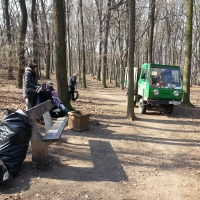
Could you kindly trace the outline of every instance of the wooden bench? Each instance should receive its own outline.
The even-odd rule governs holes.
[[[50,141],[54,142],[59,140],[62,133],[65,127],[67,122],[68,122],[68,118],[66,117],[61,117],[63,118],[58,118],[57,120],[45,135],[42,139],[43,142],[48,142]]]
[[[49,100],[36,106],[26,111],[26,114],[29,120],[32,125],[32,136],[31,140],[32,154],[32,162],[37,165],[41,166],[45,164],[49,164],[52,159],[53,159],[53,155],[48,154],[48,148],[50,144],[59,140],[64,129],[68,121],[68,117],[66,117],[58,118],[54,124],[52,123],[52,119],[49,112],[53,106],[53,104],[51,100]],[[40,116],[43,116],[45,124],[45,136],[42,136],[36,121]]]

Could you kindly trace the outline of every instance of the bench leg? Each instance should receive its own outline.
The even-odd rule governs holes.
[[[49,164],[50,160],[50,158],[48,152],[48,146],[53,143],[49,142],[45,142],[44,144],[41,140],[42,136],[40,133],[40,131],[36,122],[33,122],[32,127],[32,136],[31,140],[32,154],[32,160],[33,164],[35,164],[39,166],[42,166],[46,164]]]
[[[52,119],[49,111],[47,111],[47,112],[43,114],[43,116],[45,124],[45,132],[48,132],[49,130],[52,126]]]

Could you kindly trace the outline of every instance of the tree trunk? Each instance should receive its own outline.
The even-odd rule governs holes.
[[[82,60],[82,87],[85,88],[86,88],[86,76],[85,71],[86,73],[85,57],[85,47],[84,32],[83,18],[82,5],[82,0],[79,0],[79,9],[80,13],[78,14],[80,14],[81,30],[81,44]]]
[[[123,91],[124,87],[124,70],[123,55],[123,44],[121,34],[121,23],[119,9],[118,12],[118,41],[119,55],[118,53],[119,60],[120,76],[120,87]]]
[[[97,8],[99,21],[99,54],[98,63],[97,80],[101,81],[99,80],[101,80],[100,75],[101,77],[101,73],[102,57],[102,48],[103,40],[102,42],[103,33],[103,29],[102,25],[103,27],[102,12],[102,0],[98,1],[100,0],[95,0]]]
[[[198,86],[200,86],[200,42],[199,40],[199,44],[198,47],[199,45],[198,52],[198,64],[199,62],[198,69]]]
[[[196,42],[197,44],[196,53],[197,57],[196,55],[197,65],[197,85],[200,86],[200,39],[199,37],[195,40],[197,40]],[[199,9],[200,7],[195,5],[195,1],[194,3],[194,15],[196,18],[196,20],[193,20],[197,23],[195,25],[197,29],[197,32],[200,33],[200,26],[199,22],[200,20],[200,16]]]
[[[166,59],[166,63],[164,63],[170,65],[171,63],[171,48],[170,44],[171,40],[171,25],[169,21],[169,19],[166,20],[167,28],[167,39],[166,52],[166,56],[165,54]]]
[[[148,63],[152,63],[153,61],[153,44],[154,28],[154,21],[155,5],[155,0],[150,0],[150,4],[149,19],[150,24],[149,29],[149,37],[148,52]]]
[[[54,15],[55,39],[55,61],[56,73],[57,85],[57,89],[59,96],[59,97],[65,106],[69,109],[73,109],[71,105],[67,88],[68,88],[67,78],[66,59],[66,41],[65,43],[66,31],[65,4],[65,0],[61,0],[57,1],[58,0],[53,0],[54,8]]]
[[[50,37],[49,28],[47,20],[47,18],[46,14],[43,0],[41,0],[41,5],[44,18],[45,27],[46,31],[46,47],[45,45],[46,51],[46,78],[49,79],[50,79],[50,72],[51,56],[51,50]]]
[[[131,120],[132,121],[136,119],[136,117],[134,113],[134,60],[135,42],[135,1],[133,0],[129,0],[129,38],[129,64],[128,81],[128,94],[127,115],[127,119]]]
[[[99,59],[98,64],[98,69],[97,76],[97,80],[101,81],[101,72],[102,58],[102,45],[103,47],[102,43],[103,45],[102,38],[103,36],[102,25],[100,25],[99,30],[99,35],[100,33],[99,39],[100,37],[99,50],[99,56],[98,61]]]
[[[25,0],[19,0],[20,7],[21,13],[20,34],[19,36],[18,47],[18,63],[17,80],[17,86],[18,88],[22,88],[22,75],[24,71],[25,64],[25,55],[24,57],[25,49],[25,42],[27,26],[27,12]]]
[[[69,1],[67,1],[67,7],[66,5],[67,9],[67,12],[66,10],[67,16],[67,30],[66,28],[67,32],[67,47],[68,51],[67,56],[67,60],[68,68],[67,66],[69,77],[73,76],[72,75],[72,58],[71,51],[70,36],[69,25],[70,9],[71,5],[69,5]]]
[[[79,31],[80,27],[79,20],[78,21],[78,32],[77,30],[78,34],[77,32],[78,47],[78,58],[77,62],[78,66],[78,73],[81,77],[81,59],[82,61],[81,57],[81,53],[80,40],[80,32]],[[82,82],[80,77],[79,82],[80,84]]]
[[[111,15],[111,0],[108,0],[107,5],[106,21],[105,22],[105,32],[104,39],[103,48],[104,46],[103,51],[103,63],[101,73],[101,84],[103,88],[107,88],[106,81],[106,74],[107,62],[107,58],[108,42],[108,38],[110,26],[109,27]]]
[[[193,26],[192,22],[193,18],[193,0],[187,0],[187,6],[186,23],[186,31],[185,36],[186,34],[185,51],[184,67],[183,82],[183,91],[184,89],[183,103],[186,105],[191,105],[190,98],[190,85],[191,67],[192,47],[192,30]]]
[[[9,1],[7,0],[3,0],[3,4],[4,8],[3,7],[4,15],[5,23],[6,33],[7,39],[7,43],[10,47],[11,43],[11,31],[10,22],[9,7]],[[14,79],[13,72],[13,67],[11,66],[11,62],[9,61],[8,66],[8,79]],[[8,54],[10,54],[9,57],[10,58],[11,57],[11,53]],[[11,59],[7,59],[9,60],[10,60]]]
[[[32,0],[32,4],[31,17],[33,32],[33,54],[32,58],[33,57],[32,61],[38,65],[39,65],[38,58],[39,53],[38,52],[39,48],[38,50],[38,30],[37,26],[38,28],[37,17],[36,4],[36,0]],[[39,74],[37,74],[38,76],[39,78]]]

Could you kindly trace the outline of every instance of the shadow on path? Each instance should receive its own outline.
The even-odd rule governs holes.
[[[92,163],[94,167],[78,167],[68,166],[64,165],[52,164],[41,171],[36,168],[29,162],[24,162],[22,169],[22,173],[17,178],[13,180],[8,182],[4,182],[4,183],[0,185],[0,191],[3,193],[13,194],[21,191],[22,190],[28,190],[30,187],[30,179],[26,178],[28,173],[32,174],[31,178],[36,178],[38,177],[43,178],[47,178],[59,180],[84,181],[94,181],[92,182],[107,181],[116,182],[127,181],[127,177],[110,143],[103,141],[89,140],[89,145],[91,154],[90,158]],[[17,187],[17,183],[19,183],[26,180],[27,184],[26,188],[20,188],[20,186]],[[69,151],[64,152],[65,157],[68,157]],[[80,155],[83,161],[84,156]],[[54,171],[54,173],[51,172]]]

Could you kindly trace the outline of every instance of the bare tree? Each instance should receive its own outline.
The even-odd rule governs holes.
[[[98,17],[99,21],[99,31],[98,29],[99,33],[99,53],[98,57],[99,55],[98,62],[97,80],[101,81],[100,80],[101,71],[102,59],[102,50],[103,38],[102,40],[103,36],[103,20],[102,16],[103,4],[103,0],[95,0],[97,8]]]
[[[193,54],[196,60],[196,64],[195,77],[195,81],[196,81],[198,86],[200,86],[200,47],[199,49],[200,45],[200,14],[199,10],[200,12],[200,6],[196,3],[198,2],[194,1],[194,25],[197,27],[192,29],[195,31],[193,32],[194,38],[194,43],[196,44],[198,44],[193,46],[194,50],[193,48]],[[196,49],[195,47],[196,45]],[[197,82],[196,80],[197,78]]]
[[[63,103],[67,108],[71,110],[72,108],[69,97],[68,90],[65,88],[68,88],[67,77],[66,58],[66,44],[65,40],[66,34],[66,25],[65,6],[65,0],[61,0],[57,1],[58,0],[53,0],[54,8],[54,17],[55,37],[55,58],[56,74],[57,84],[57,88],[59,95],[59,96]]]
[[[45,10],[45,5],[43,0],[40,1],[43,15],[43,21],[45,26],[46,38],[45,53],[46,51],[46,78],[49,79],[50,79],[50,63],[51,49],[50,36],[49,25],[47,21],[47,16]]]
[[[31,17],[32,24],[33,36],[33,56],[32,61],[38,65],[39,65],[38,59],[39,61],[38,54],[39,56],[38,47],[38,30],[37,25],[38,27],[37,18],[36,4],[36,0],[32,0],[32,4]]]
[[[111,15],[111,1],[113,0],[108,0],[107,2],[107,6],[106,10],[107,9],[105,21],[105,30],[103,46],[103,62],[101,70],[101,84],[103,88],[107,88],[106,81],[106,73],[107,63],[107,59],[108,43],[108,37],[110,26],[109,27]]]
[[[133,0],[129,0],[129,67],[128,78],[129,82],[128,83],[128,94],[127,111],[127,119],[131,120],[132,121],[136,119],[136,117],[134,113],[134,60],[135,42],[135,1]]]
[[[128,37],[127,24],[125,28],[125,22],[129,20],[126,12],[126,8],[121,5],[128,2],[124,0],[88,0],[87,3],[83,2],[82,13],[83,11],[84,25],[85,70],[85,74],[92,72],[92,66],[94,69],[94,73],[98,74],[97,78],[99,81],[101,74],[102,87],[106,87],[106,81],[108,77],[108,73],[110,73],[109,79],[111,82],[111,71],[112,77],[116,78],[116,86],[123,85],[123,69],[126,65],[125,56],[127,61],[127,40]],[[161,0],[157,1],[153,0],[144,1],[136,1],[137,9],[135,23],[135,58],[134,62],[136,67],[147,61],[157,63],[179,65],[183,68],[184,64],[184,59],[186,19],[186,1],[178,0]],[[41,1],[31,0],[30,2],[34,3],[36,7],[34,11],[38,18],[37,22],[38,40],[38,55],[34,56],[33,45],[32,40],[34,28],[32,23],[27,23],[27,28],[25,38],[21,37],[21,27],[23,15],[21,13],[21,5],[27,1],[20,0],[18,1],[12,1],[2,0],[2,3],[8,3],[10,27],[10,31],[4,8],[0,15],[4,19],[4,23],[0,23],[0,61],[2,66],[15,66],[17,60],[23,71],[25,60],[30,60],[32,56],[40,60],[41,70],[45,65],[46,69],[46,77],[50,78],[48,61],[51,54],[51,65],[55,66],[54,56],[55,42],[55,38],[52,13],[52,1],[40,0]],[[66,61],[72,68],[71,73],[82,66],[79,61],[79,57],[82,63],[82,56],[79,51],[81,46],[81,24],[79,16],[77,12],[79,1],[65,0],[69,4],[65,11],[68,15],[67,21],[70,26],[67,30],[69,36],[65,38],[68,45],[66,49],[68,57],[72,59]],[[192,43],[197,45],[192,45],[191,70],[191,79],[190,84],[198,84],[200,55],[199,46],[199,29],[200,25],[199,18],[199,13],[200,5],[199,1],[194,1],[196,10],[193,20],[194,22]],[[27,12],[31,14],[31,4],[29,3],[27,7]],[[8,46],[8,38],[11,36],[12,43]],[[150,22],[150,18],[155,29],[151,29]],[[31,22],[31,15],[28,16],[28,21]],[[153,12],[154,9],[154,17],[150,17]],[[11,50],[11,57],[9,53],[9,47]],[[154,31],[152,35],[150,30]],[[18,78],[21,79],[20,73]],[[149,39],[153,36],[153,40]],[[11,34],[9,37],[7,33]]]
[[[67,23],[66,30],[67,38],[66,36],[67,40],[67,50],[68,48],[67,57],[67,62],[68,60],[67,64],[68,66],[67,65],[68,73],[69,77],[71,77],[72,73],[72,54],[71,47],[70,38],[71,40],[70,35],[70,14],[71,6],[72,8],[73,4],[69,3],[69,0],[67,0],[66,8],[67,20],[66,19]]]
[[[6,29],[7,43],[9,47],[9,50],[11,50],[11,30],[10,21],[9,6],[9,1],[7,0],[3,0],[3,2],[4,10],[3,8],[4,13],[5,25]],[[9,62],[8,71],[8,79],[12,79],[14,78],[13,73],[13,67],[11,66],[11,62]],[[9,57],[11,57],[11,53],[9,53]]]
[[[17,86],[18,88],[22,88],[22,75],[24,71],[25,63],[25,54],[24,56],[25,50],[25,43],[27,27],[27,12],[25,0],[19,0],[20,7],[21,13],[21,17],[20,32],[18,44],[18,63],[17,80]]]
[[[187,0],[187,6],[186,23],[186,28],[185,32],[186,36],[185,51],[184,67],[183,82],[183,87],[184,91],[183,102],[185,105],[192,105],[190,101],[190,86],[191,66],[192,48],[192,38],[193,20],[193,0]]]
[[[155,0],[150,0],[150,4],[149,8],[150,6],[149,17],[149,25],[150,23],[149,30],[149,36],[148,51],[148,62],[151,63],[153,62],[153,56],[152,58],[153,52],[153,45],[154,29],[154,21],[155,5]]]
[[[82,64],[82,87],[85,88],[86,88],[86,76],[85,72],[86,74],[85,55],[85,47],[84,32],[83,17],[82,4],[82,0],[79,0],[79,10],[80,14],[81,30],[81,48]]]

